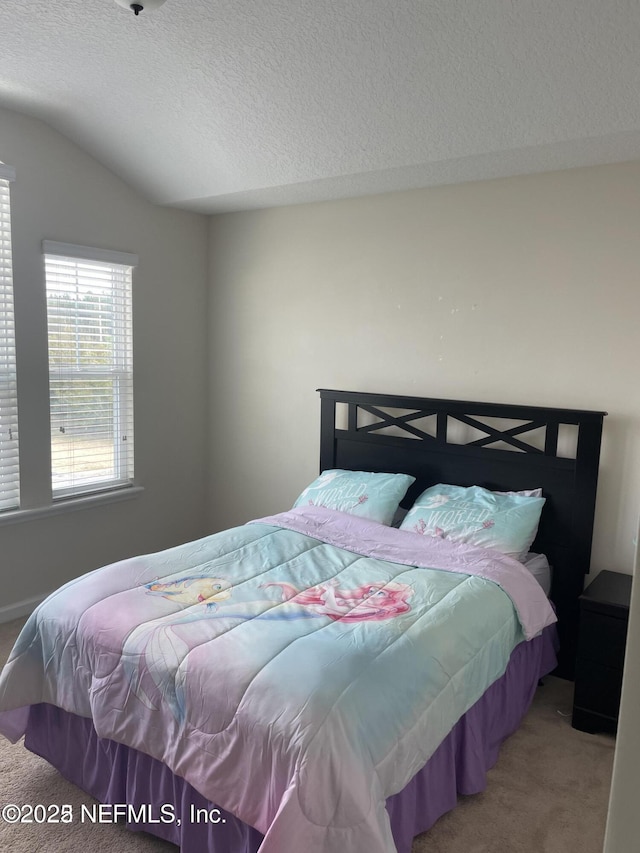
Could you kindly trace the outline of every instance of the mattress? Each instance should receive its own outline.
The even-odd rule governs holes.
[[[552,583],[552,570],[546,555],[529,552],[523,562],[525,567],[534,577],[548,597],[550,595]]]

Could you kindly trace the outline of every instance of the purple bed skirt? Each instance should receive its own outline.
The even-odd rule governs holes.
[[[215,805],[205,800],[194,788],[156,759],[114,741],[98,738],[91,721],[46,704],[30,707],[25,746],[48,761],[67,779],[103,803],[139,806],[153,803],[152,818],[158,821],[160,804],[171,804],[177,820],[170,822],[137,822],[128,824],[131,830],[143,830],[180,846],[183,853],[257,853],[264,836],[221,808],[211,814],[220,822],[205,822],[199,809],[216,810]],[[458,794],[475,794],[485,789],[487,772],[496,762],[501,743],[516,730],[529,707],[540,678],[555,667],[557,646],[555,626],[551,626],[536,639],[519,645],[513,652],[506,672],[457,723],[425,766],[402,791],[386,800],[397,853],[410,853],[414,836],[429,829],[441,815],[455,807]]]

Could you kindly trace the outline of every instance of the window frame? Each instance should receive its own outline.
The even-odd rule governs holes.
[[[133,269],[138,263],[138,255],[54,241],[44,240],[42,246],[45,275],[45,292],[47,303],[47,348],[50,380],[49,411],[50,425],[53,419],[52,392],[53,382],[66,378],[71,388],[75,381],[107,380],[113,383],[112,421],[114,430],[113,439],[113,477],[79,478],[75,481],[76,471],[71,472],[69,485],[55,486],[53,458],[50,473],[51,497],[53,504],[80,498],[99,495],[130,488],[134,485],[133,396],[133,320],[132,313]],[[114,335],[119,341],[112,364],[104,367],[55,368],[51,359],[49,293],[55,287],[49,279],[52,267],[62,259],[77,264],[77,276],[90,270],[92,264],[111,268],[113,292],[116,298],[113,311]],[[122,423],[126,429],[127,453],[122,452],[122,439],[117,441],[117,434],[123,436]],[[53,443],[53,426],[49,432]],[[105,273],[104,282],[109,279]]]

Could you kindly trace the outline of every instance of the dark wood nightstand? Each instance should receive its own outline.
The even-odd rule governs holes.
[[[606,570],[601,572],[585,590],[580,599],[580,618],[575,678],[575,689],[572,722],[573,727],[588,732],[616,733],[622,681],[624,657],[630,601],[632,576]]]

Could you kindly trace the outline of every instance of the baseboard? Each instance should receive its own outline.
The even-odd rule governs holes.
[[[0,606],[0,624],[8,622],[28,615],[47,597],[48,593],[20,601],[10,605]]]

